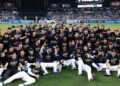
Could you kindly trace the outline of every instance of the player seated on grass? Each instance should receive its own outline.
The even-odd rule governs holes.
[[[107,76],[111,75],[110,71],[117,71],[117,77],[120,77],[120,58],[119,54],[116,54],[118,53],[114,50],[112,50],[111,53],[112,54],[108,56],[106,63],[107,67],[106,70],[106,74]]]
[[[37,80],[40,76],[40,64],[37,62],[32,64],[27,65],[26,69],[27,67],[27,69],[20,71],[16,73],[4,81],[0,83],[0,86],[4,86],[4,85],[8,84],[17,79],[21,79],[26,82],[22,84],[17,85],[20,86],[27,86],[31,84],[35,83],[36,79],[35,81],[35,77]]]
[[[72,68],[72,69],[76,69],[75,63],[74,54],[73,56],[69,56],[71,55],[67,48],[68,47],[63,47],[61,54],[62,56],[61,62],[63,65],[63,67],[68,66],[70,66],[71,64]]]
[[[58,58],[55,57],[55,53],[53,52],[51,48],[47,47],[46,48],[42,54],[43,60],[40,64],[41,64],[41,67],[44,73],[42,74],[44,75],[48,74],[47,68],[53,68],[53,73],[59,73],[58,69],[57,71],[58,67],[57,69],[58,65]]]
[[[94,78],[92,74],[92,67],[93,59],[94,59],[92,55],[91,56],[91,51],[88,50],[87,46],[84,46],[84,50],[82,50],[83,52],[80,51],[80,48],[77,48],[75,56],[76,56],[76,60],[78,65],[78,75],[82,75],[82,71],[85,71],[87,73],[87,77],[89,81],[93,80]]]
[[[94,61],[95,64],[93,64],[93,67],[96,68],[97,71],[101,71],[106,68],[106,64],[107,56],[106,57],[105,52],[102,51],[104,50],[99,50],[97,55],[95,56]]]
[[[20,67],[21,63],[20,63],[16,53],[14,52],[11,57],[11,58],[7,60],[5,65],[4,70],[6,70],[2,77],[2,80],[6,80],[7,79],[18,72],[18,67]]]

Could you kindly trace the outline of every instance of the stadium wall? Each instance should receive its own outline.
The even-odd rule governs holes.
[[[70,24],[74,23],[78,24],[76,23],[104,23],[111,24],[120,23],[120,20],[67,20],[63,21],[56,21],[59,23],[66,23]],[[36,21],[32,20],[8,20],[6,21],[0,21],[0,23],[4,23],[15,24],[22,24],[33,23]],[[51,23],[55,21],[53,20],[39,20],[38,22],[41,24]]]

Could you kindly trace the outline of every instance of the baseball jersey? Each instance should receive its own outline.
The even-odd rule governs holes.
[[[26,59],[29,63],[33,63],[36,62],[37,59],[35,55],[34,54],[32,55],[28,54],[27,58]]]
[[[113,65],[118,65],[120,60],[120,57],[116,56],[114,57],[110,56],[109,58],[108,56],[108,59],[110,63],[110,65],[115,66]]]
[[[19,61],[17,58],[15,59],[9,59],[8,62],[8,69],[13,70],[17,71],[16,70],[18,69]]]
[[[95,56],[94,61],[96,63],[105,63],[107,58],[106,56]]]
[[[31,70],[31,71],[33,74],[40,75],[41,71],[41,69],[39,68],[37,68],[33,65],[30,66]]]
[[[54,60],[54,56],[51,52],[50,54],[44,53],[43,56],[43,62],[53,62]]]
[[[62,59],[66,60],[70,59],[68,51],[64,51],[60,54],[62,55]]]
[[[76,50],[75,55],[75,59],[78,60],[78,58],[81,58],[83,54],[81,52],[77,52]]]

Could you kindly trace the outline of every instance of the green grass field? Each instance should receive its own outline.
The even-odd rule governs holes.
[[[120,29],[120,24],[105,24],[105,28],[108,29]],[[12,26],[12,25],[17,26],[19,26],[22,24],[0,24],[0,28],[3,29],[5,29]],[[97,27],[99,25],[97,24],[91,24],[91,27]],[[102,24],[104,23],[100,23],[100,27]],[[21,25],[26,26],[25,24],[24,24]]]
[[[116,77],[117,73],[115,73],[117,72],[113,73],[113,76],[107,77],[106,78],[103,74],[103,72],[97,72],[95,73],[96,77],[94,81],[90,82],[87,79],[86,73],[82,73],[84,74],[82,76],[78,76],[77,74],[77,70],[67,69],[63,70],[60,74],[56,75],[51,73],[50,74],[45,76],[41,76],[40,79],[37,80],[36,83],[35,83],[29,86],[120,86],[120,78],[118,78]],[[105,24],[105,28],[108,29],[108,28],[111,29],[116,29],[120,30],[120,24]],[[0,28],[3,30],[8,28],[9,27],[13,25],[18,26],[20,25],[18,24],[0,24]],[[15,81],[14,81],[10,84],[4,86],[19,86],[17,85],[23,83],[23,81],[21,80],[17,80]],[[98,25],[96,24],[91,24],[91,27],[95,27]]]
[[[45,76],[41,76],[41,77],[40,79],[36,81],[37,82],[29,86],[119,86],[120,84],[120,78],[118,78],[116,77],[116,73],[113,73],[113,76],[107,77],[106,78],[103,74],[105,73],[101,72],[97,72],[95,73],[96,77],[94,81],[89,82],[87,79],[86,73],[82,73],[84,74],[81,76],[77,75],[77,70],[67,69],[65,70],[63,70],[62,73],[56,75],[54,74],[50,74]],[[18,86],[18,84],[23,83],[21,80],[16,80],[18,81],[15,81],[10,84],[9,84],[5,86]]]

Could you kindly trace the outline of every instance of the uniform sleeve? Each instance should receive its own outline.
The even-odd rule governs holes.
[[[36,74],[32,73],[32,69],[30,68],[28,68],[28,74],[32,75],[30,76],[36,76],[34,75]]]

